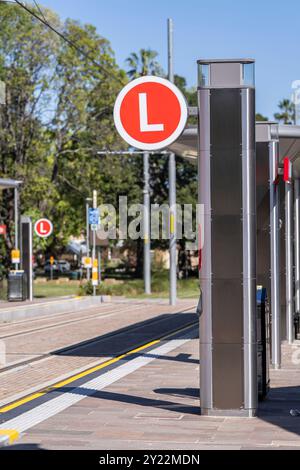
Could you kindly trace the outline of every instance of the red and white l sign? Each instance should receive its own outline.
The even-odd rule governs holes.
[[[144,150],[158,150],[168,146],[176,140],[183,131],[186,125],[188,114],[187,104],[184,97],[178,88],[173,84],[167,80],[159,77],[147,76],[135,80],[129,83],[120,93],[116,101],[114,111],[114,119],[117,130],[123,139],[131,146]]]
[[[39,219],[35,224],[35,225],[34,229],[36,234],[41,238],[48,238],[53,232],[53,226],[52,222],[47,219]]]

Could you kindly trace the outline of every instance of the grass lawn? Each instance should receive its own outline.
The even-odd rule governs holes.
[[[77,284],[69,283],[66,282],[62,284],[56,284],[55,281],[50,281],[43,284],[34,284],[34,296],[37,298],[62,297],[61,296],[74,296],[78,295],[79,287]]]
[[[96,292],[100,295],[124,296],[128,298],[168,298],[169,294],[169,275],[167,270],[162,272],[156,272],[152,274],[152,295],[147,297],[144,293],[144,284],[142,279],[128,280],[121,284],[109,285],[102,283]],[[77,282],[64,282],[59,284],[55,281],[50,281],[43,283],[34,283],[34,296],[37,298],[45,298],[69,296],[85,295],[91,293],[91,289],[81,288]],[[195,277],[183,280],[178,280],[178,298],[199,298],[199,281]],[[6,299],[6,282],[4,283],[0,298]]]

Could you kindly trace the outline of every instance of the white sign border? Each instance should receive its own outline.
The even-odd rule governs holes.
[[[114,120],[116,128],[121,137],[130,145],[139,149],[147,151],[164,149],[176,141],[185,129],[188,117],[188,108],[186,100],[181,91],[172,83],[168,80],[160,77],[152,76],[143,76],[132,81],[123,88],[117,97],[114,108]],[[159,83],[169,88],[176,96],[179,102],[181,110],[181,117],[177,128],[171,136],[161,142],[155,143],[143,143],[131,137],[124,128],[120,116],[120,111],[122,103],[125,97],[130,90],[140,84],[148,82]]]
[[[52,235],[53,231],[53,225],[51,221],[50,220],[45,218],[41,218],[35,223],[34,228],[35,233],[39,238],[43,238],[44,239],[48,238]],[[38,224],[42,222],[46,222],[49,223],[50,227],[50,232],[46,235],[42,235],[38,233],[37,228]]]

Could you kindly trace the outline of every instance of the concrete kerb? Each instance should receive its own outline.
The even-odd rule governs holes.
[[[48,302],[41,303],[33,305],[21,305],[0,309],[0,322],[11,322],[44,315],[48,315],[52,313],[64,313],[78,311],[102,304],[111,302],[111,296],[97,296],[95,297],[79,297]]]

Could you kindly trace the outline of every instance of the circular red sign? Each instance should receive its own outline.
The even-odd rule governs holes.
[[[159,77],[146,76],[148,77],[142,77],[131,82],[121,91],[116,101],[114,112],[114,117],[116,128],[123,139],[130,145],[143,150],[157,150],[166,147],[175,141],[183,131],[186,125],[188,114],[187,105],[184,97],[178,88],[167,80]]]
[[[53,230],[53,226],[52,222],[47,219],[41,219],[37,221],[35,225],[35,233],[41,238],[46,238],[50,236],[52,234]]]

